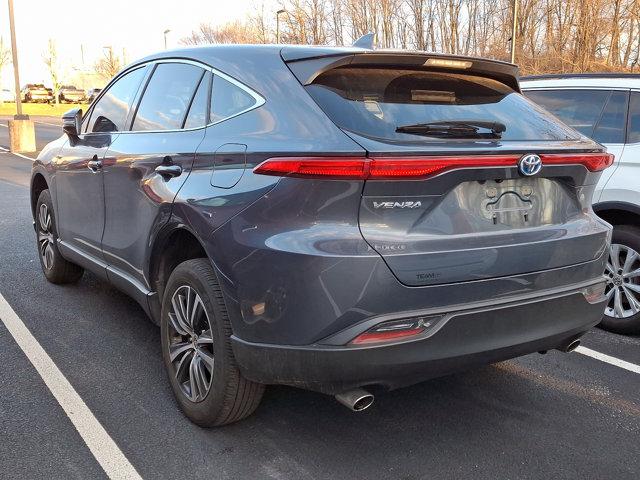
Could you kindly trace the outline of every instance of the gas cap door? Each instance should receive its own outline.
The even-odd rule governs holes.
[[[210,182],[212,186],[220,188],[232,188],[239,182],[246,168],[246,154],[247,146],[243,144],[231,143],[226,143],[221,146],[215,151],[214,158],[214,166]]]

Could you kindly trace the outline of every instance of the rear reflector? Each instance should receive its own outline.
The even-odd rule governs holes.
[[[353,345],[358,345],[385,342],[402,339],[420,334],[426,330],[434,326],[441,316],[433,316],[429,317],[416,317],[389,321],[380,323],[359,335],[349,343]]]
[[[374,180],[403,179],[416,179],[425,178],[451,170],[465,168],[501,167],[516,168],[521,155],[479,155],[477,156],[450,156],[369,158],[359,157],[288,157],[272,158],[263,162],[254,169],[254,173],[265,175],[312,178]],[[540,154],[543,165],[565,165],[580,164],[593,172],[603,170],[613,163],[614,155],[603,153],[585,153],[581,154]]]
[[[602,282],[595,285],[593,285],[582,290],[582,292],[587,302],[593,304],[603,302],[605,299],[606,282]]]

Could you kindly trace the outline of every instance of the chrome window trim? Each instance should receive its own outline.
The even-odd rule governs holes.
[[[236,117],[254,109],[258,108],[266,103],[265,98],[240,81],[208,65],[192,60],[180,58],[161,58],[133,65],[121,72],[105,87],[98,98],[93,103],[91,107],[87,110],[87,114],[92,111],[94,105],[98,103],[102,96],[116,81],[129,72],[141,67],[164,63],[180,63],[193,65],[220,77],[239,88],[250,95],[256,101],[253,105],[243,110],[232,115],[216,121],[208,123],[203,126],[198,127],[166,130],[146,130],[134,131],[130,130],[110,132],[87,132],[82,135],[126,134],[162,133],[194,131],[204,129]],[[136,104],[131,107],[135,108],[137,114],[137,108],[145,93],[137,100]],[[135,118],[131,120],[131,125]]]
[[[533,86],[529,87],[520,85],[523,92],[536,91],[559,90],[595,90],[618,91],[624,91],[622,92],[633,90],[627,87],[611,87],[599,86],[595,87],[581,86]]]

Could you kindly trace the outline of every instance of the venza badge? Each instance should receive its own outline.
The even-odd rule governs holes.
[[[521,157],[518,163],[518,169],[521,174],[527,176],[531,176],[535,175],[540,172],[543,164],[541,159],[538,155],[534,154],[526,154]]]

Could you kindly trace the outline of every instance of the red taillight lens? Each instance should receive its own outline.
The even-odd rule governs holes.
[[[302,177],[354,178],[355,179],[363,179],[367,178],[365,169],[368,167],[369,162],[364,158],[338,157],[309,157],[305,158],[289,157],[267,159],[254,169],[254,173],[266,175]]]
[[[583,154],[546,154],[540,155],[543,164],[582,164],[590,171],[594,172],[603,170],[612,165],[614,160],[614,155],[605,153],[587,153]]]
[[[431,176],[449,170],[463,168],[492,167],[511,167],[516,165],[519,156],[509,155],[498,155],[500,156],[446,157],[424,157],[397,159],[393,158],[373,158],[371,161],[370,174],[369,178],[374,179],[407,178],[418,178]]]
[[[480,155],[476,156],[450,156],[369,158],[359,157],[285,157],[268,159],[254,169],[254,173],[266,175],[300,177],[310,178],[378,180],[399,179],[415,179],[424,178],[451,170],[465,168],[500,167],[516,167],[522,155]],[[614,155],[602,153],[587,153],[583,154],[540,154],[543,165],[581,164],[593,172],[603,170],[613,163]]]

